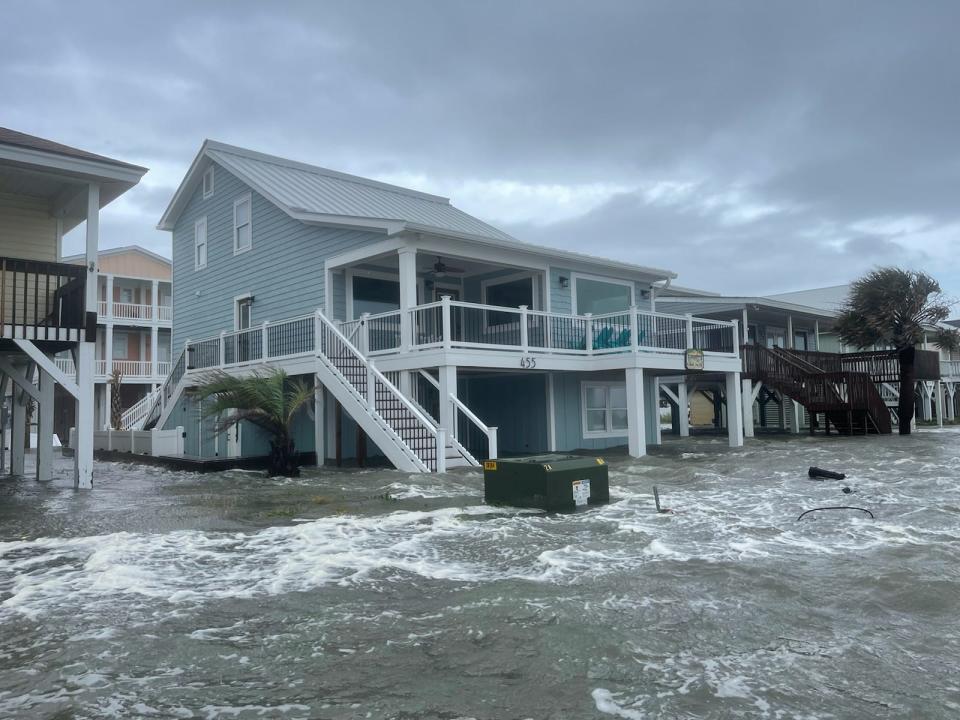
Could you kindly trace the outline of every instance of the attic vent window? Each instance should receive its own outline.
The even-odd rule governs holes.
[[[203,198],[206,199],[210,197],[214,194],[214,167],[210,166],[203,174]]]

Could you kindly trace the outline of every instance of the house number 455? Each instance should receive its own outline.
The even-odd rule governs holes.
[[[524,369],[534,369],[536,366],[536,359],[532,357],[522,357],[520,363],[520,367]]]

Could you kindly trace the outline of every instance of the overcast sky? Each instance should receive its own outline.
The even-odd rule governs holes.
[[[960,3],[752,2],[449,2],[176,3],[0,2],[0,124],[149,167],[142,184],[102,214],[102,247],[137,243],[169,256],[169,236],[154,226],[205,137],[449,196],[455,205],[525,240],[675,270],[680,284],[726,292],[757,294],[844,283],[878,263],[929,270],[952,296],[960,296],[960,41]],[[68,237],[66,250],[79,250],[79,237]]]

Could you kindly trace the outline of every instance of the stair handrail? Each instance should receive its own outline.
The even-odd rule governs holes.
[[[368,359],[358,349],[321,311],[317,309],[316,317],[336,338],[368,371],[368,397],[364,398],[359,390],[336,366],[325,351],[320,337],[315,337],[315,352],[329,361],[329,366],[358,398],[365,401],[370,410],[387,426],[422,464],[426,464],[376,409],[376,393],[369,397],[373,383],[369,381],[371,376],[377,380],[424,426],[428,433],[434,437],[437,446],[436,471],[442,473],[445,469],[445,450],[444,433],[442,429],[434,426],[418,408]]]
[[[144,419],[144,426],[155,420],[159,420],[162,415],[172,389],[171,385],[175,386],[180,380],[186,372],[186,361],[187,345],[185,345],[178,356],[176,361],[172,362],[170,372],[157,393],[154,402],[149,411]]]
[[[806,360],[802,357],[796,354],[796,350],[774,346],[771,350],[774,354],[798,368],[810,373],[819,374],[823,374],[826,370]]]
[[[458,410],[486,436],[488,441],[488,459],[497,459],[498,455],[498,427],[494,426],[488,426],[484,423],[457,397],[451,393],[448,398],[452,403],[454,407],[454,411]],[[456,423],[454,423],[454,430],[456,427]]]
[[[152,407],[153,402],[155,401],[160,388],[151,391],[137,402],[125,410],[121,415],[121,429],[136,429],[134,426],[144,419]]]

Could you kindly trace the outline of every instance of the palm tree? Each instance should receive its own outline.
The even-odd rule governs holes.
[[[914,412],[914,398],[916,346],[923,341],[926,327],[938,327],[949,316],[951,305],[943,296],[938,282],[925,273],[890,267],[874,269],[852,284],[850,295],[842,310],[837,323],[837,331],[843,343],[864,349],[876,346],[892,348],[899,358],[899,432],[903,435],[909,434]],[[958,331],[940,328],[935,342],[942,348],[955,349],[960,341]]]
[[[299,471],[295,458],[295,446],[292,435],[292,428],[295,415],[314,395],[314,388],[299,380],[291,382],[284,371],[275,369],[264,372],[255,371],[251,376],[235,377],[221,371],[209,374],[199,387],[200,399],[213,398],[214,402],[204,410],[204,417],[215,417],[215,432],[223,432],[244,420],[264,430],[270,438],[271,454],[268,475],[299,476]]]

